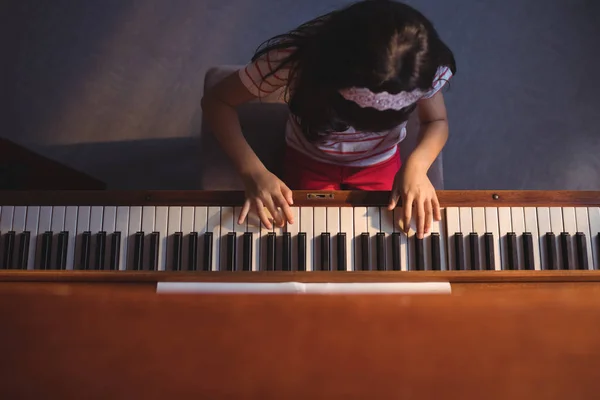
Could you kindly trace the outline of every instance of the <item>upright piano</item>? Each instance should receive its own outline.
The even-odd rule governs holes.
[[[253,215],[244,225],[235,223],[245,197],[241,192],[167,191],[3,191],[0,195],[0,397],[5,398],[234,398],[383,398],[590,399],[600,390],[597,377],[600,366],[600,284],[600,192],[538,191],[440,191],[442,218],[422,240],[401,231],[396,223],[403,210],[387,211],[388,193],[345,191],[326,192],[294,191],[294,224],[266,230]],[[376,293],[315,295],[251,294],[246,293],[165,295],[156,290],[160,284],[184,282],[197,284],[262,283],[350,284],[363,283],[449,283],[451,292],[439,294]]]

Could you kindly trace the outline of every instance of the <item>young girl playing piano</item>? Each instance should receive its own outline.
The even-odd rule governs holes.
[[[217,139],[238,170],[245,184],[247,200],[239,217],[241,224],[251,209],[255,210],[266,227],[271,227],[265,207],[280,227],[286,222],[292,223],[292,190],[383,190],[391,192],[389,203],[390,210],[401,200],[404,212],[404,226],[408,228],[414,211],[418,238],[430,229],[432,219],[441,220],[438,198],[426,173],[445,145],[448,135],[448,126],[443,96],[440,90],[456,71],[453,54],[440,38],[429,20],[416,10],[402,3],[386,0],[369,0],[356,3],[312,20],[285,34],[274,37],[260,48],[246,67],[222,81],[206,94],[202,102],[204,114]],[[262,99],[269,97],[289,104],[290,115],[285,134],[287,146],[283,181],[266,169],[244,138],[235,109],[237,105],[257,98]],[[418,144],[407,160],[400,160],[399,145],[406,135],[407,119],[416,109],[421,128]]]

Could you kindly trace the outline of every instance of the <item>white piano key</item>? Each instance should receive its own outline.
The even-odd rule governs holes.
[[[478,256],[479,266],[480,269],[485,269],[485,245],[484,236],[487,230],[486,223],[485,212],[485,208],[481,207],[474,207],[472,210],[473,232],[477,234],[477,239],[479,252]]]
[[[23,206],[17,206],[14,210],[12,228],[17,235],[21,233],[25,230],[26,219],[27,211],[27,207]]]
[[[30,241],[29,245],[28,254],[27,269],[32,270],[36,264],[37,239],[38,235],[39,221],[40,207],[36,206],[27,207],[27,212],[25,230],[30,232]]]
[[[52,217],[50,230],[53,234],[51,249],[51,257],[50,268],[58,268],[56,255],[58,247],[58,236],[64,229],[66,206],[54,206],[52,212]]]
[[[327,209],[324,207],[313,207],[313,222],[314,242],[313,263],[314,267],[313,271],[321,271],[321,254],[322,256],[321,237],[322,233],[327,233]]]
[[[68,232],[67,252],[66,263],[66,270],[71,270],[75,269],[75,248],[77,232],[78,206],[67,206],[65,212],[64,231]]]
[[[155,230],[156,206],[143,206],[142,211],[141,230],[144,234],[143,247],[142,265],[142,269],[145,270],[152,269],[152,266],[148,263],[150,262],[151,246],[151,235]]]
[[[569,240],[569,263],[570,269],[576,269],[576,251],[575,236],[577,232],[577,227],[575,211],[575,207],[566,207],[562,209],[563,213],[563,230],[570,235]]]
[[[555,259],[557,263],[556,266],[559,269],[563,269],[563,261],[561,249],[560,239],[560,235],[564,230],[563,221],[562,208],[558,207],[550,207],[550,216],[551,230],[555,236],[556,248],[556,252]]]
[[[512,225],[512,221],[511,210],[509,207],[498,207],[499,228],[500,250],[501,253],[502,267],[503,270],[509,270],[508,253],[508,239],[507,234],[513,231]]]
[[[127,261],[125,269],[134,269],[135,250],[135,234],[142,231],[143,207],[139,206],[134,206],[129,208],[129,218],[127,240]]]
[[[155,226],[154,230],[159,233],[158,261],[158,270],[162,271],[166,270],[167,262],[167,243],[168,235],[167,237],[168,214],[169,208],[165,206],[156,207],[155,222]]]
[[[461,232],[460,219],[460,215],[459,208],[455,207],[446,207],[446,220],[447,242],[448,264],[449,270],[457,270],[462,268],[462,266],[456,264],[455,249],[455,234]]]
[[[387,207],[382,207],[380,210],[381,232],[385,234],[385,239],[386,263],[385,268],[389,271],[393,270],[393,256],[392,239],[392,235],[394,232],[394,217],[393,210],[388,210]]]
[[[173,206],[168,208],[167,237],[167,245],[165,249],[165,270],[173,270],[175,266],[173,262],[175,253],[174,244],[174,234],[181,232],[182,234],[182,240],[186,233],[182,232],[181,226],[182,222],[182,207]],[[183,253],[185,253],[185,246],[182,246],[182,252],[181,257],[182,263],[180,267],[183,270],[188,269],[183,262]]]
[[[4,238],[7,233],[12,230],[13,219],[14,211],[15,206],[3,206],[0,210],[0,238]],[[0,262],[2,262],[4,255],[4,248],[3,241],[0,241]]]
[[[300,232],[306,233],[306,271],[314,271],[314,265],[313,261],[314,257],[314,226],[313,207],[300,207]]]
[[[111,263],[112,239],[112,235],[115,231],[116,225],[116,220],[117,206],[106,206],[104,209],[103,221],[102,230],[106,233],[105,248],[104,252],[105,262],[105,268],[109,270]]]
[[[472,209],[469,207],[460,207],[459,210],[460,225],[461,231],[463,235],[463,243],[464,257],[462,261],[464,263],[463,270],[471,270],[470,253],[470,241],[469,236],[473,231],[473,222]]]
[[[370,236],[369,244],[370,248],[370,261],[369,270],[377,271],[377,235],[381,230],[381,220],[380,211],[379,207],[367,207],[367,231]]]
[[[75,243],[74,266],[75,269],[83,269],[84,265],[81,265],[81,249],[82,235],[84,232],[89,231],[90,221],[91,207],[87,206],[78,207],[78,212],[76,232]]]
[[[294,223],[286,225],[286,232],[290,233],[291,241],[291,271],[297,271],[298,263],[298,235],[300,224],[300,209],[297,207],[291,207],[293,215],[293,219]]]
[[[261,229],[262,225],[258,216],[254,213],[250,213],[247,218],[247,231],[252,233],[252,260],[251,271],[261,271],[261,258],[264,254],[261,253]],[[300,222],[296,215],[295,224],[297,230]],[[297,208],[295,208],[297,213]]]
[[[243,224],[238,224],[238,218],[241,211],[241,207],[233,207],[233,230],[236,234],[236,252],[235,271],[241,271],[243,266],[243,256],[244,252],[243,239],[244,234],[247,230],[248,223],[247,219]]]
[[[340,233],[345,233],[346,239],[346,267],[347,271],[354,271],[355,269],[354,231],[354,211],[352,207],[340,207]]]
[[[596,207],[589,207],[588,211],[590,227],[590,239],[592,242],[592,250],[594,258],[594,269],[600,269],[600,208]]]
[[[590,230],[588,211],[588,209],[584,207],[577,207],[575,210],[576,218],[576,222],[577,232],[581,232],[585,235],[586,243],[586,248],[588,263],[588,269],[593,269],[594,262],[592,246],[593,240]]]
[[[512,231],[516,234],[517,240],[517,249],[518,269],[523,269],[524,264],[523,243],[523,234],[525,231],[525,222],[524,209],[521,207],[511,207],[511,217]]]
[[[550,209],[547,207],[538,207],[536,211],[537,211],[537,217],[539,242],[540,254],[540,266],[542,270],[548,269],[547,247],[546,244],[546,234],[552,232],[550,217]]]
[[[331,260],[331,270],[335,271],[338,267],[338,259],[337,254],[338,238],[337,236],[340,231],[340,208],[336,207],[328,207],[326,212],[327,214],[327,223],[326,221],[327,230],[330,234],[331,240],[330,246]]]
[[[492,207],[485,207],[486,233],[490,233],[493,235],[494,265],[494,270],[499,271],[502,269],[502,258],[500,246],[501,241],[500,236],[499,221],[498,208]]]
[[[525,231],[531,233],[532,238],[534,270],[541,270],[541,252],[538,228],[538,218],[537,209],[534,207],[524,207],[525,227]]]
[[[194,232],[197,232],[198,236],[197,251],[197,262],[196,269],[199,271],[203,269],[204,257],[204,236],[207,232],[208,224],[208,207],[195,207],[194,212]]]
[[[189,247],[190,233],[194,231],[194,222],[195,218],[194,211],[195,211],[194,207],[187,206],[181,208],[181,215],[180,230],[182,233],[183,243],[182,250],[183,248],[182,259],[182,270],[187,271],[189,266]]]
[[[237,225],[236,219],[238,219],[234,217],[234,207],[221,207],[221,224],[219,238],[217,241],[219,250],[219,271],[227,271],[227,266],[228,253],[227,238],[228,234],[234,232],[234,225]]]
[[[367,207],[354,207],[354,238],[355,246],[354,244],[355,256],[355,269],[359,271],[368,269],[369,266],[363,265],[362,260],[362,242],[361,235],[364,233],[368,233],[368,222]]]
[[[216,206],[209,206],[207,213],[207,225],[206,232],[212,232],[213,237],[212,248],[212,254],[211,271],[219,271],[220,261],[220,251],[219,247],[221,232],[221,208]],[[204,262],[201,259],[200,262]]]

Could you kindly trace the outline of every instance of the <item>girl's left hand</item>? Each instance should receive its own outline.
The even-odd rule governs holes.
[[[408,233],[410,229],[413,207],[416,208],[416,216],[417,238],[421,239],[424,235],[430,231],[432,223],[432,217],[438,221],[441,220],[441,214],[440,207],[436,192],[425,171],[411,168],[405,165],[397,172],[395,177],[388,208],[389,210],[393,210],[397,205],[401,198],[401,203],[403,210],[403,216],[402,220],[405,232]]]

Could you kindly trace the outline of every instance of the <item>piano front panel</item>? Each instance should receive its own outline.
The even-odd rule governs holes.
[[[502,206],[498,207],[444,207],[441,221],[434,223],[431,231],[420,241],[413,232],[405,235],[394,221],[402,216],[401,209],[390,211],[384,206],[293,207],[295,224],[267,229],[253,215],[243,225],[236,224],[240,207],[224,206],[112,206],[61,206],[24,206],[2,205],[0,209],[0,270],[45,270],[244,271],[425,271],[596,270],[600,269],[600,207],[531,207]]]

